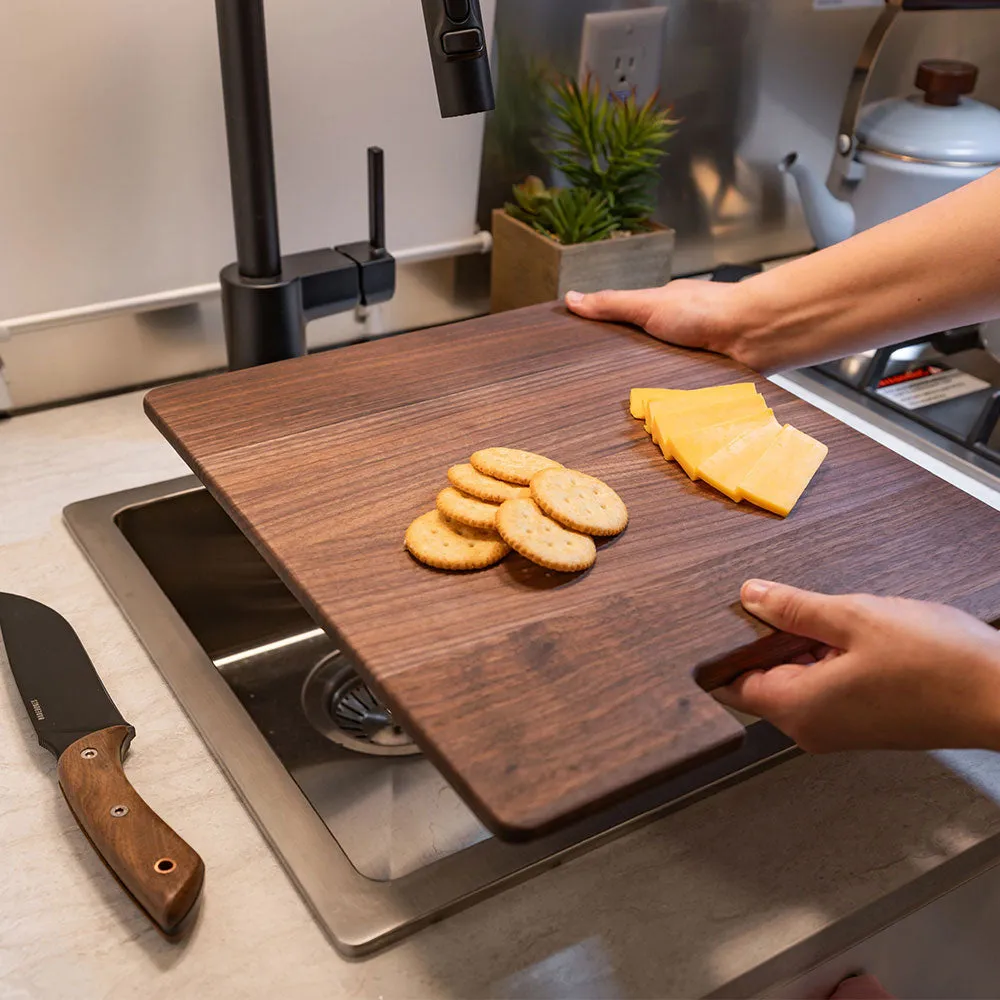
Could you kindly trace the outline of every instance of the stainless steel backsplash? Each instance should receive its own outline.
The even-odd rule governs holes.
[[[658,220],[678,230],[677,274],[694,273],[724,262],[744,262],[795,254],[813,247],[795,192],[775,166],[792,149],[825,178],[843,96],[855,59],[878,10],[870,8],[813,11],[812,0],[670,0],[664,3],[621,0],[498,0],[495,51],[498,105],[487,126],[480,197],[480,224],[488,225],[490,210],[508,199],[510,186],[530,173],[547,174],[535,140],[545,116],[533,77],[541,71],[576,75],[584,16],[587,12],[657,6],[667,7],[660,88],[662,101],[673,106],[682,123],[665,159],[658,191]],[[912,92],[916,63],[928,57],[962,58],[980,67],[976,98],[1000,105],[1000,11],[903,14],[894,27],[872,80],[871,99]]]

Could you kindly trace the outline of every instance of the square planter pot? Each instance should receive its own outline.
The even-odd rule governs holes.
[[[498,209],[492,212],[491,311],[498,312],[560,299],[569,291],[592,292],[607,288],[634,289],[664,285],[670,279],[675,237],[674,230],[663,227],[625,237],[564,246]]]

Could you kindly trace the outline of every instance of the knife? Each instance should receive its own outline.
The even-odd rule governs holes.
[[[199,897],[204,877],[203,860],[136,793],[123,771],[122,760],[135,733],[113,704],[73,628],[53,609],[22,596],[0,593],[0,660],[5,651],[14,679],[41,746],[56,755],[59,784],[76,821],[104,862],[141,909],[168,936],[178,935]]]

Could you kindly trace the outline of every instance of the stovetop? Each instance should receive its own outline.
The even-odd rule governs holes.
[[[856,394],[881,409],[894,424],[906,425],[954,456],[1000,478],[1000,363],[983,348],[980,326],[960,328],[834,361],[807,370],[817,378],[845,393]]]
[[[984,345],[988,344],[995,352],[1000,343],[1000,322],[955,328],[784,374],[789,382],[810,388],[869,419],[888,426],[892,432],[984,483],[1000,485],[1000,363]],[[767,268],[767,264],[754,267],[720,267],[711,275],[713,281],[737,281]]]

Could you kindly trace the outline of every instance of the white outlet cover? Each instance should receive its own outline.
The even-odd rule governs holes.
[[[664,28],[667,12],[665,6],[630,10],[590,13],[585,15],[579,65],[579,80],[584,80],[589,74],[611,93],[625,98],[634,90],[638,101],[643,102],[655,93],[659,86],[662,61]]]

